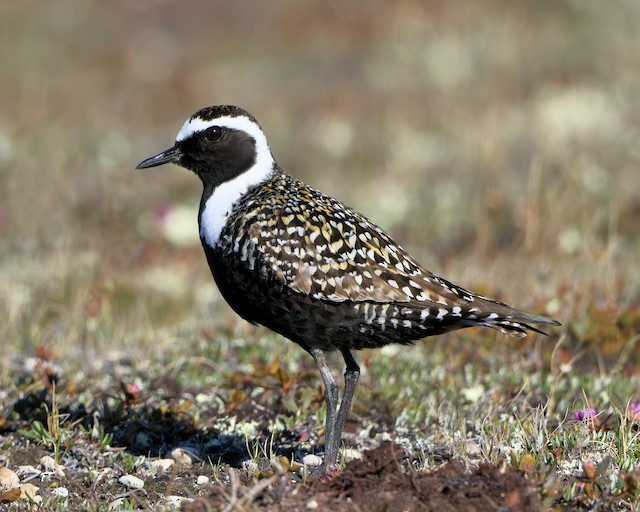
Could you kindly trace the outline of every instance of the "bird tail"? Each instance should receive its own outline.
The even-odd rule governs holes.
[[[469,325],[484,326],[496,329],[507,335],[517,337],[523,337],[527,335],[528,331],[533,331],[548,336],[547,333],[529,324],[547,325],[550,326],[560,326],[561,323],[552,318],[527,312],[513,308],[503,303],[484,297],[475,297],[482,299],[486,304],[487,308],[480,308],[485,312],[484,316],[477,315],[477,319],[469,320]]]

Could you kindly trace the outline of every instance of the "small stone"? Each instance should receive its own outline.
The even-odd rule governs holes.
[[[197,404],[202,405],[212,401],[212,396],[208,393],[197,393],[199,394],[195,395],[194,400]]]
[[[20,499],[29,500],[36,503],[40,503],[42,501],[42,497],[37,495],[39,489],[40,488],[30,483],[25,483],[20,486],[20,492],[21,490]]]
[[[54,496],[58,497],[65,498],[69,496],[69,492],[67,488],[65,487],[59,487],[55,488],[51,491]]]
[[[64,477],[64,466],[60,464],[56,464],[55,459],[48,455],[44,456],[40,459],[40,464],[44,471],[53,472],[56,476],[60,477]]]
[[[6,490],[10,490],[18,488],[20,482],[19,478],[16,473],[8,468],[4,467],[0,469],[0,489]]]
[[[289,468],[291,464],[287,456],[281,456],[278,460],[279,463],[287,469],[289,469]]]
[[[314,510],[318,508],[319,505],[318,505],[317,501],[313,500],[311,500],[306,504],[306,508],[310,510]]]
[[[125,475],[120,477],[118,481],[122,484],[129,488],[134,489],[142,489],[144,486],[144,481],[137,477],[132,475]]]
[[[152,460],[150,464],[152,469],[164,472],[168,472],[172,468],[175,463],[174,459],[168,458],[163,459]]]
[[[57,467],[57,465],[54,459],[50,456],[46,455],[47,456],[43,456],[40,460],[40,464],[45,471],[55,471]]]
[[[351,448],[345,448],[341,450],[341,455],[345,462],[348,462],[354,460],[358,460],[362,459],[362,455],[358,450]]]
[[[303,457],[302,461],[303,465],[311,468],[318,467],[322,464],[322,458],[316,455],[312,454],[308,454]]]
[[[183,448],[176,448],[171,452],[170,457],[178,464],[188,466],[192,465],[198,458],[195,454]]]
[[[208,484],[210,480],[209,479],[207,476],[203,475],[199,475],[197,478],[197,482],[196,482],[198,486],[203,486]]]

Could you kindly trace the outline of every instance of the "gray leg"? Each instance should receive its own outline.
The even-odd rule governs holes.
[[[345,387],[343,397],[340,404],[340,408],[338,413],[334,437],[336,444],[336,455],[338,452],[344,426],[351,407],[352,400],[358,383],[360,373],[360,369],[352,355],[346,348],[341,351],[346,364],[346,370],[344,375],[345,383]]]
[[[336,440],[336,429],[337,415],[338,395],[339,391],[336,383],[326,362],[325,354],[321,349],[315,348],[310,351],[321,374],[325,389],[324,395],[327,406],[325,434],[325,447],[324,460],[322,466],[318,469],[318,473],[325,472],[330,468],[334,467],[337,459],[337,449],[340,439]]]

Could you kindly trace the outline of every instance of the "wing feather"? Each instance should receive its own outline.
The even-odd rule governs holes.
[[[324,194],[288,176],[285,200],[278,186],[266,187],[253,200],[256,207],[247,230],[251,234],[253,245],[258,253],[257,257],[270,267],[271,274],[280,284],[298,293],[310,295],[317,300],[340,303],[345,301],[402,304],[423,309],[431,303],[448,306],[465,305],[473,301],[474,294],[438,277],[425,269],[384,231],[355,210]]]

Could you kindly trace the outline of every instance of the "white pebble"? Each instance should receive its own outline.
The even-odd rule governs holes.
[[[311,500],[306,504],[306,508],[312,510],[313,510],[317,509],[319,505],[318,505],[317,501],[313,500]]]
[[[342,459],[343,458],[345,462],[348,462],[354,460],[358,460],[362,459],[362,455],[358,450],[351,448],[345,448],[341,450]]]
[[[209,483],[209,479],[207,476],[203,475],[199,475],[197,479],[197,485],[202,486],[206,485]]]
[[[194,401],[198,404],[202,405],[212,401],[212,398],[210,394],[206,393],[199,393],[194,397]]]
[[[19,478],[16,473],[8,468],[4,467],[0,469],[0,489],[11,490],[17,488],[20,482]]]
[[[69,492],[67,488],[63,487],[57,487],[52,490],[52,494],[55,496],[65,498],[69,496]]]
[[[47,456],[43,456],[40,460],[40,464],[45,471],[55,471],[57,467],[57,465],[54,459],[50,456],[46,455]]]
[[[312,454],[308,454],[303,457],[302,461],[303,465],[304,465],[311,468],[315,467],[319,467],[322,463],[322,458],[316,455]]]
[[[27,499],[32,501],[36,503],[42,503],[42,497],[37,495],[40,488],[30,483],[25,483],[20,486],[20,499],[26,500]]]
[[[50,456],[43,456],[40,460],[40,464],[45,471],[52,472],[57,476],[64,477],[64,466],[60,464],[56,464],[55,460]]]
[[[144,486],[144,481],[137,477],[132,475],[125,475],[120,477],[118,481],[122,484],[132,489],[142,489]]]
[[[175,462],[181,465],[189,466],[199,459],[195,454],[183,448],[176,448],[171,452],[170,456]]]
[[[163,459],[152,460],[150,464],[152,469],[161,471],[166,472],[172,468],[175,463],[174,459],[168,458]]]

